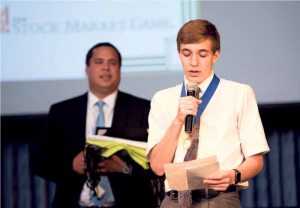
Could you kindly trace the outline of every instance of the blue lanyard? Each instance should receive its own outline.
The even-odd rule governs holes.
[[[220,80],[215,74],[214,76],[208,87],[205,92],[201,99],[202,99],[202,103],[198,106],[198,110],[196,116],[195,115],[194,120],[193,124],[195,125],[198,121],[200,117],[204,111],[214,93],[217,88],[220,81]],[[185,84],[184,81],[182,86],[181,93],[181,97],[185,97],[186,95]]]

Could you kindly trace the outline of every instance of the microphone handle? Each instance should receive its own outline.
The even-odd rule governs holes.
[[[194,116],[192,115],[187,115],[185,121],[185,132],[187,133],[191,133],[192,132],[193,122]]]
[[[191,133],[192,131],[193,126],[193,122],[194,116],[192,115],[187,115],[185,121],[185,132],[187,133]],[[187,90],[187,96],[191,96],[195,97],[195,90]]]

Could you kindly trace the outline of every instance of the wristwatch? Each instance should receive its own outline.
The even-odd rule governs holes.
[[[122,169],[122,173],[125,174],[131,174],[132,169],[130,165],[129,167],[126,163]]]
[[[235,169],[232,170],[235,172],[235,184],[239,183],[241,180],[241,174],[239,170]]]

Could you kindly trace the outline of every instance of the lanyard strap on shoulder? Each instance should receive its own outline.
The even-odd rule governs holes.
[[[215,74],[214,76],[208,87],[202,97],[202,102],[198,107],[197,115],[194,118],[194,125],[197,123],[200,117],[204,111],[214,93],[217,88],[220,81],[220,80]],[[186,95],[185,84],[184,81],[182,86],[181,93],[181,97],[185,97]]]

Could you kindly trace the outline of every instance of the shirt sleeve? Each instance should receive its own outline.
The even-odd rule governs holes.
[[[148,119],[149,124],[148,141],[147,143],[146,156],[148,160],[150,157],[151,151],[154,146],[160,142],[160,141],[163,137],[167,129],[170,125],[173,119],[174,115],[174,110],[170,110],[173,108],[173,104],[171,108],[168,99],[165,92],[161,91],[156,93],[153,97],[151,101],[151,107]]]
[[[159,118],[161,114],[159,107],[158,109],[159,103],[158,105],[159,97],[157,93],[153,96],[153,97],[151,101],[151,106],[148,118],[149,126],[148,139],[147,144],[146,155],[147,159],[150,159],[150,154],[152,149],[159,141],[161,137],[161,133],[159,133],[161,130],[161,128],[159,128]]]
[[[241,100],[242,104],[240,113],[238,118],[240,141],[241,139],[241,146],[245,159],[253,155],[260,153],[264,154],[270,151],[264,131],[262,123],[258,109],[257,103],[254,91],[249,85],[245,85],[245,90],[243,90],[243,94]]]

